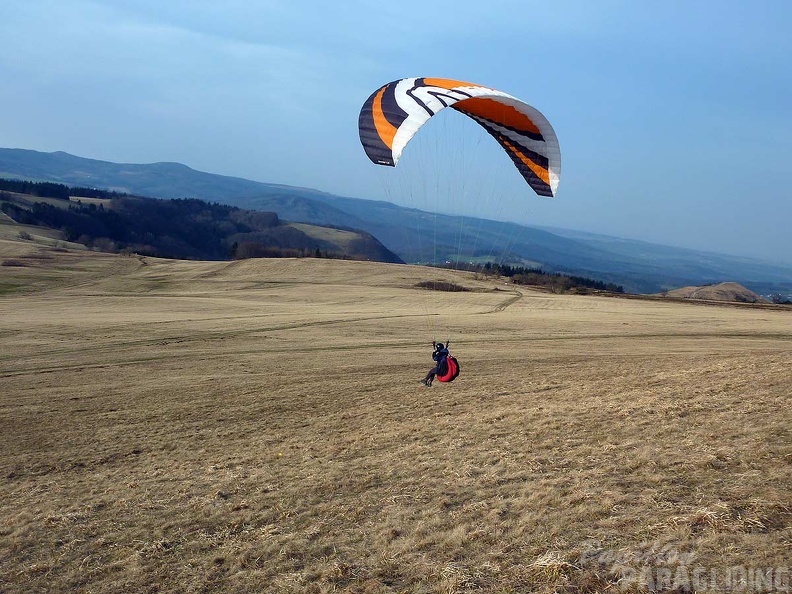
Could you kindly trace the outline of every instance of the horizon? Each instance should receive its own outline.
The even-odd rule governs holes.
[[[0,57],[0,76],[15,83],[0,89],[0,144],[43,152],[61,152],[114,163],[179,163],[196,170],[272,184],[310,188],[346,197],[398,202],[383,189],[383,172],[366,159],[357,137],[357,115],[366,97],[381,84],[406,76],[445,76],[488,85],[519,97],[547,115],[561,143],[562,171],[557,198],[546,200],[531,196],[507,205],[511,222],[534,227],[551,227],[706,252],[788,263],[792,244],[787,227],[792,219],[785,160],[792,151],[792,76],[785,64],[792,47],[784,26],[792,16],[792,5],[776,0],[752,8],[736,1],[648,6],[613,1],[595,6],[576,0],[550,6],[501,0],[482,12],[478,5],[454,3],[454,21],[446,18],[451,3],[423,6],[422,19],[404,19],[418,4],[410,1],[398,9],[356,1],[334,9],[313,1],[255,6],[235,0],[222,9],[209,3],[156,3],[150,0],[33,2],[3,7],[0,32],[13,51]],[[489,146],[481,159],[494,167],[511,166],[505,155]],[[497,220],[474,203],[455,213]],[[491,177],[487,181],[497,188],[502,179]],[[411,143],[404,156],[418,155]]]
[[[527,222],[517,222],[480,216],[475,218],[501,223],[512,223],[516,225],[546,231],[561,236],[570,236],[581,235],[628,242],[642,243],[647,245],[670,249],[677,249],[706,255],[742,259],[761,264],[776,266],[783,268],[792,266],[792,259],[785,260],[781,257],[773,259],[724,251],[719,251],[661,242],[615,235],[582,229],[534,224]],[[77,155],[63,151],[54,151],[47,153],[30,149],[6,147],[0,147],[0,150],[17,150],[48,154],[63,154],[73,157],[118,165],[174,165],[187,168],[198,173],[228,177],[249,182],[327,193],[323,190],[304,186],[295,186],[287,184],[276,184],[235,176],[228,176],[224,174],[198,170],[178,161],[160,161],[149,163],[118,163],[101,159],[94,159]],[[412,205],[400,205],[386,198],[372,199],[407,208],[415,208],[429,212],[417,206]],[[447,212],[438,210],[434,213],[441,216],[456,217],[467,217],[459,213]],[[63,182],[54,182],[71,187],[75,185]],[[341,198],[356,198],[349,196],[342,196],[330,193]],[[157,196],[146,196],[152,198],[161,198]],[[5,176],[0,172],[0,179]],[[96,188],[98,189],[111,190],[108,188]]]

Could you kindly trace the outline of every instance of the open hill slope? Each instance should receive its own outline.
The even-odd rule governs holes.
[[[788,309],[707,307],[694,304],[546,294],[447,271],[364,262],[316,260],[176,261],[56,249],[31,242],[0,240],[0,383],[0,502],[0,582],[3,592],[61,591],[410,592],[548,592],[644,591],[639,579],[705,568],[707,579],[726,579],[726,568],[786,568],[792,537],[792,406],[792,315]],[[431,338],[447,338],[463,366],[456,383],[425,388],[417,383],[427,369]],[[417,282],[441,278],[472,290],[447,294],[415,289]]]
[[[766,303],[769,301],[737,283],[729,282],[711,285],[687,287],[683,287],[678,289],[667,292],[667,296],[676,298],[731,302],[752,303]]]
[[[283,221],[273,212],[250,211],[195,199],[170,200],[113,194],[86,189],[97,196],[87,197],[75,192],[87,190],[83,188],[69,188],[61,184],[51,184],[50,193],[57,196],[43,197],[28,189],[28,193],[3,191],[2,187],[19,183],[0,179],[0,209],[4,226],[14,222],[39,229],[19,229],[23,233],[49,236],[72,241],[111,252],[132,252],[161,257],[214,260],[251,257],[257,254],[297,256],[313,253],[328,257],[400,263],[401,259],[368,233],[346,228],[335,228]]]
[[[539,266],[550,272],[563,272],[621,285],[629,292],[652,293],[688,285],[736,281],[759,293],[792,295],[792,263],[780,261],[789,255],[780,253],[778,263],[659,245],[561,229],[547,229],[459,216],[437,215],[387,202],[344,197],[308,188],[265,183],[197,171],[179,163],[123,164],[83,158],[62,152],[46,153],[29,150],[0,148],[0,176],[104,188],[159,198],[198,198],[248,209],[276,212],[282,219],[321,225],[352,227],[368,232],[406,262],[442,262],[446,260],[477,260],[493,256],[512,264]]]

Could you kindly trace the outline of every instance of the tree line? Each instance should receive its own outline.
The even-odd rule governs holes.
[[[125,195],[126,194],[92,188],[76,186],[69,186],[62,184],[51,182],[35,182],[31,181],[0,178],[0,191],[12,192],[40,197],[44,197],[65,200],[69,200],[71,196],[109,199]]]
[[[276,213],[253,213],[248,217],[243,214],[235,219],[233,215],[241,210],[235,207],[208,203],[195,199],[162,200],[127,196],[113,200],[111,208],[95,204],[73,203],[63,207],[37,201],[28,207],[6,201],[2,205],[2,211],[19,223],[44,226],[60,230],[65,240],[105,251],[118,252],[131,252],[161,257],[218,260],[229,259],[231,255],[228,238],[239,233],[246,233],[279,223]],[[255,226],[248,225],[246,221],[255,221]]]
[[[516,284],[546,287],[554,292],[559,293],[574,291],[599,291],[615,293],[625,293],[624,287],[616,284],[600,281],[586,277],[555,272],[547,272],[539,268],[517,266],[488,262],[484,264],[476,264],[456,262],[443,266],[449,268],[466,270],[486,275],[501,276],[509,278]]]
[[[238,207],[189,198],[167,200],[141,197],[100,190],[56,184],[0,179],[0,209],[18,223],[48,227],[61,231],[65,240],[103,251],[135,253],[167,258],[216,260],[258,258],[305,257],[344,259],[383,259],[377,248],[385,249],[375,239],[361,236],[359,241],[349,242],[344,252],[331,242],[312,237],[298,229],[282,223],[276,213],[246,210]],[[65,199],[63,203],[21,200],[18,195]],[[105,199],[106,202],[81,201],[80,198]]]

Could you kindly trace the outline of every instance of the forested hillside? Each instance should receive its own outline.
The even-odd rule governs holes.
[[[40,183],[15,180],[0,180],[0,209],[19,224],[42,226],[59,230],[64,240],[111,252],[132,252],[163,257],[216,260],[251,257],[306,256],[399,262],[399,258],[390,252],[368,233],[353,230],[302,225],[297,226],[281,220],[275,212],[250,211],[231,206],[194,199],[159,200],[87,188],[76,188],[54,183]]]
[[[778,261],[768,262],[745,257],[711,253],[564,229],[544,229],[516,224],[443,214],[433,214],[387,202],[337,196],[308,188],[259,182],[198,171],[178,163],[129,164],[87,159],[61,152],[47,153],[29,150],[0,148],[0,176],[79,186],[90,186],[139,195],[163,198],[192,197],[246,209],[277,212],[280,218],[314,225],[351,227],[376,237],[392,256],[411,263],[442,262],[458,258],[459,245],[468,248],[488,246],[484,254],[471,250],[468,260],[480,263],[483,255],[495,253],[506,255],[498,261],[517,265],[540,266],[543,270],[594,279],[623,286],[629,292],[654,293],[683,286],[735,281],[762,295],[778,294],[792,298],[792,271],[787,254],[780,254]],[[433,257],[429,258],[419,249],[426,235],[428,216],[431,220]]]

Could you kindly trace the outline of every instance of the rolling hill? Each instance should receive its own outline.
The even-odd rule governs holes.
[[[0,179],[0,212],[3,226],[16,226],[17,236],[69,242],[105,251],[143,254],[163,257],[211,260],[238,259],[253,257],[294,257],[307,256],[401,263],[400,259],[368,233],[347,228],[327,227],[281,220],[276,213],[246,210],[196,199],[156,199],[98,191],[88,191],[93,196],[71,195],[86,188],[71,189],[59,184],[50,184],[43,196],[32,193],[11,192],[2,188],[19,184]]]
[[[623,285],[628,291],[652,293],[684,286],[735,281],[760,294],[792,294],[792,265],[660,245],[562,229],[546,229],[472,218],[428,213],[386,202],[343,197],[306,188],[265,183],[197,171],[179,163],[121,164],[78,157],[63,152],[47,153],[18,149],[0,149],[0,176],[96,187],[161,198],[193,197],[249,209],[276,212],[282,219],[313,224],[350,227],[365,230],[406,262],[422,262],[455,258],[459,245],[470,246],[470,259],[485,258],[487,253],[510,253],[509,261],[518,264],[540,266],[547,271],[574,274]],[[432,255],[421,249],[421,239],[431,224],[433,238]]]
[[[784,308],[705,307],[666,300],[563,295],[509,286],[465,272],[380,263],[309,258],[188,261],[65,249],[0,237],[0,419],[0,502],[0,589],[6,594],[41,592],[174,592],[516,593],[768,592],[762,569],[762,589],[651,588],[636,580],[650,566],[660,585],[704,573],[710,584],[735,568],[772,568],[772,577],[786,587],[791,533],[792,414],[789,399],[792,311]],[[426,388],[417,382],[428,369],[431,338],[449,339],[463,369],[456,382]],[[437,296],[417,287],[439,278],[471,289]]]
[[[673,298],[701,300],[706,301],[719,301],[745,303],[768,303],[768,301],[759,295],[737,283],[729,282],[711,285],[701,286],[684,287],[670,291],[666,295]]]

